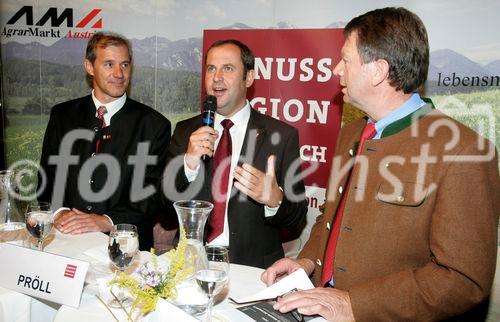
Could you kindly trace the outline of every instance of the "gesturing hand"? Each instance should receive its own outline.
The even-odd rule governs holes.
[[[283,198],[283,193],[277,183],[275,172],[275,161],[276,157],[272,155],[268,158],[266,172],[265,173],[246,163],[241,166],[236,166],[234,173],[234,177],[236,181],[234,185],[238,190],[252,198],[254,200],[271,208],[276,207],[279,205]]]

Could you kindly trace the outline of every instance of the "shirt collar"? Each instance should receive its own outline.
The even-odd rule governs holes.
[[[408,100],[399,107],[383,118],[376,122],[375,123],[373,119],[369,118],[368,122],[375,124],[375,128],[377,133],[373,139],[380,139],[383,132],[386,127],[391,124],[397,121],[414,112],[424,105],[426,104],[421,98],[418,93],[413,93]]]
[[[234,126],[230,129],[234,128],[240,131],[245,130],[249,120],[251,112],[251,107],[248,100],[247,99],[245,106],[239,111],[231,117],[229,119],[233,122]],[[221,123],[224,119],[228,119],[227,118],[220,114],[216,112],[215,115],[215,121],[214,119],[215,128],[222,128]]]
[[[127,96],[125,92],[122,96],[115,100],[111,102],[106,104],[102,103],[97,99],[95,95],[94,90],[92,90],[92,99],[94,103],[96,110],[101,106],[105,106],[107,111],[108,116],[110,116],[110,117],[120,110],[124,105],[126,101]]]

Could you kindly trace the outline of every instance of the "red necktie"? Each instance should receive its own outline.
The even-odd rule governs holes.
[[[107,110],[105,106],[100,106],[97,110],[97,120],[98,118],[101,122],[101,128],[107,127],[104,119],[104,114],[108,113],[107,112]],[[99,137],[96,143],[96,153],[98,153],[99,149],[100,142],[100,138]]]
[[[210,242],[222,233],[224,228],[224,222],[226,206],[229,176],[230,172],[232,148],[232,143],[231,136],[229,132],[230,128],[234,125],[232,121],[228,119],[224,119],[221,123],[224,129],[223,131],[213,158],[213,172],[212,193],[214,201],[214,207],[209,220],[209,231],[207,241]]]
[[[333,272],[335,252],[336,250],[336,246],[340,231],[340,227],[350,182],[353,175],[360,152],[364,141],[372,139],[376,134],[374,123],[367,123],[361,137],[357,150],[354,162],[353,169],[351,170],[351,174],[344,190],[345,191],[339,204],[336,216],[334,217],[333,226],[326,250],[323,263],[322,280],[322,285],[324,285],[331,280]]]

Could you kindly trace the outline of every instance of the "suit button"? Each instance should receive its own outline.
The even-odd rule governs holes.
[[[354,155],[353,150],[354,149],[349,149],[349,152],[348,152],[351,157]]]
[[[326,227],[327,230],[330,230],[331,228],[331,226],[329,222],[327,222]]]
[[[316,263],[318,266],[322,266],[322,263],[320,259],[318,259],[317,258]]]
[[[341,186],[338,188],[339,194],[342,194],[343,190],[343,187]]]
[[[94,127],[93,130],[93,131],[97,133],[99,130],[99,128],[98,127]]]
[[[90,205],[86,206],[86,210],[89,211],[93,210],[92,209],[92,207],[93,206]]]

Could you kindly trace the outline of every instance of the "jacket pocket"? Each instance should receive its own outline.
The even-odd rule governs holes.
[[[379,201],[390,204],[403,206],[414,207],[420,206],[424,201],[427,195],[427,190],[423,184],[405,181],[399,181],[401,182],[394,183],[384,182],[380,184],[376,197]]]

